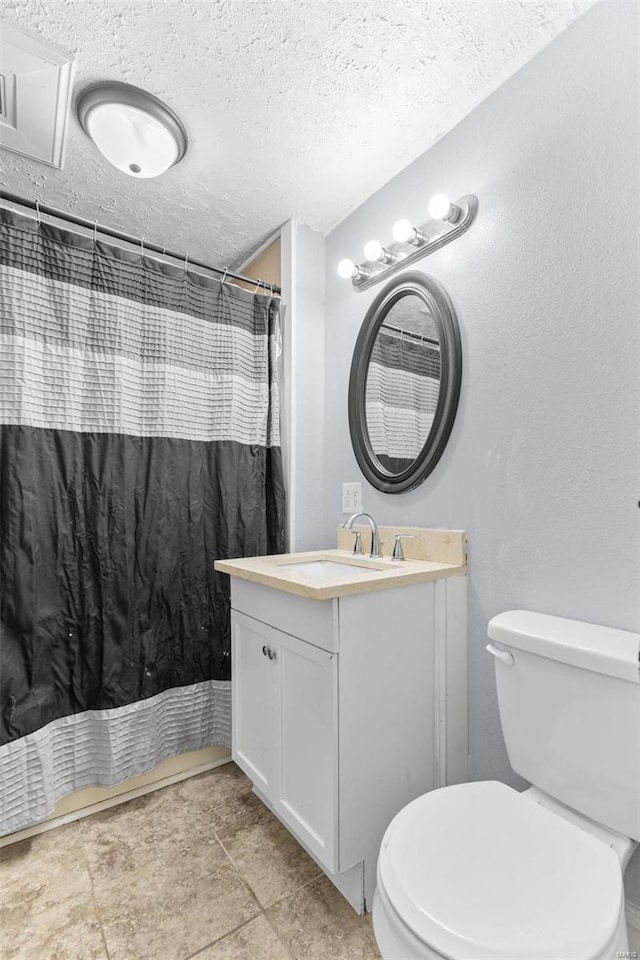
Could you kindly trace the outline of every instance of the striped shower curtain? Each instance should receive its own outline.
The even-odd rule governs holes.
[[[230,642],[228,577],[213,572],[214,559],[284,551],[284,504],[279,437],[277,358],[279,339],[277,298],[259,295],[0,210],[0,834],[18,830],[47,816],[61,796],[88,784],[110,784],[149,770],[171,754],[230,742]]]
[[[440,350],[425,342],[386,332],[382,325],[373,346],[366,382],[366,407],[367,427],[373,451],[381,465],[392,474],[399,474],[411,466],[426,442],[436,413],[440,388]]]

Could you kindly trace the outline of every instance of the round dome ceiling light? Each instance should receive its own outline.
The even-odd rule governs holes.
[[[77,103],[77,115],[83,129],[110,163],[126,174],[141,179],[159,176],[182,159],[187,150],[187,136],[184,127],[176,114],[159,99],[139,88],[122,82],[105,81],[90,85],[80,93]]]

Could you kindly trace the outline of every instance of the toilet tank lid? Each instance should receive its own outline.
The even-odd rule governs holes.
[[[640,634],[590,623],[523,610],[514,610],[502,613],[491,619],[488,626],[488,637],[506,646],[522,650],[599,673],[640,683]]]

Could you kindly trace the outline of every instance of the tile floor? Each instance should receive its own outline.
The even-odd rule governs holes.
[[[379,957],[369,917],[358,917],[309,857],[251,791],[251,783],[233,763],[28,840],[0,849],[0,960],[268,960],[372,960]]]

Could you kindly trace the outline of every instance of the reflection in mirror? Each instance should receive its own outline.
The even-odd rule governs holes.
[[[410,468],[423,449],[432,427],[439,398],[441,371],[441,359],[437,325],[424,299],[411,292],[397,299],[386,314],[373,343],[366,377],[365,416],[372,451],[382,468],[394,476]]]

